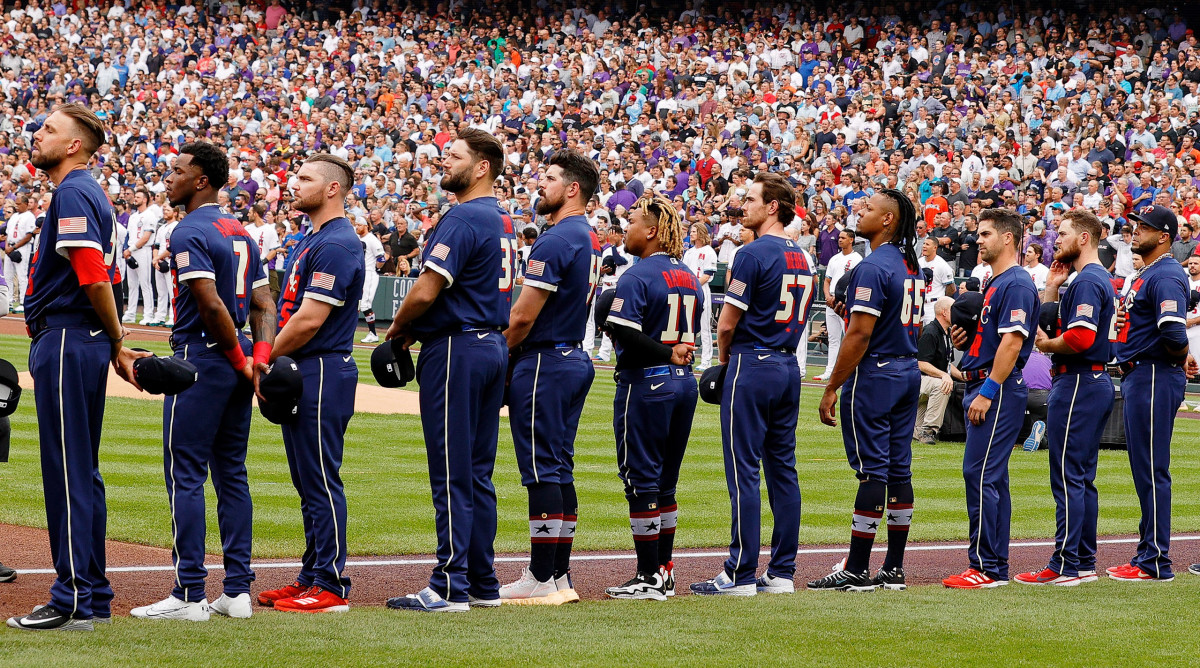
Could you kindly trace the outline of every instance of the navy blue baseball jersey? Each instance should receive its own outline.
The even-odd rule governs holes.
[[[679,343],[694,344],[699,327],[701,290],[696,277],[682,262],[662,253],[656,253],[632,265],[618,280],[608,322],[632,328],[666,345],[674,345]],[[615,342],[618,359],[623,353],[622,344]]]
[[[1078,272],[1059,302],[1058,325],[1059,334],[1075,327],[1084,327],[1096,333],[1092,345],[1087,349],[1076,354],[1054,354],[1052,360],[1056,366],[1066,366],[1082,364],[1107,364],[1113,357],[1111,337],[1117,302],[1109,275],[1100,265],[1092,263],[1087,265]]]
[[[524,277],[524,286],[545,290],[551,293],[526,339],[527,345],[542,343],[574,342],[583,340],[594,291],[599,281],[600,263],[600,245],[585,216],[577,215],[564,218],[537,238],[530,251]]]
[[[26,320],[32,321],[42,316],[53,314],[91,312],[92,306],[70,265],[68,253],[71,248],[93,248],[101,251],[111,281],[115,275],[116,219],[106,192],[86,170],[76,170],[68,173],[57,187],[46,215],[38,243],[38,250],[34,253],[24,303]]]
[[[358,304],[361,298],[365,277],[362,242],[348,219],[341,217],[326,222],[320,229],[305,236],[292,250],[295,257],[278,304],[279,328],[283,327],[299,308],[304,299],[312,299],[331,304],[332,310],[314,336],[291,356],[298,359],[331,353],[348,354],[352,352],[354,335],[358,322]]]
[[[248,320],[250,295],[253,289],[267,284],[257,245],[239,220],[215,205],[204,205],[186,215],[174,229],[169,240],[172,267],[177,287],[173,336],[178,344],[194,343],[207,338],[198,304],[192,293],[189,281],[204,278],[213,280],[219,297],[226,306],[236,328],[240,330]]]
[[[1173,257],[1164,256],[1147,267],[1133,279],[1132,287],[1125,295],[1122,302],[1126,313],[1126,323],[1116,337],[1115,354],[1117,362],[1121,363],[1137,359],[1166,360],[1170,358],[1163,347],[1159,329],[1163,325],[1170,322],[1177,322],[1186,326],[1186,315],[1190,290],[1186,272]]]
[[[867,354],[879,356],[915,356],[921,327],[925,282],[922,274],[909,270],[899,249],[894,244],[883,244],[858,264],[851,274],[846,295],[849,314],[860,312],[876,316],[877,320],[868,345]]]
[[[1015,368],[1023,368],[1031,352],[1034,339],[1031,333],[1038,315],[1040,303],[1032,278],[1022,267],[1015,265],[991,278],[986,288],[983,307],[974,341],[962,360],[960,368],[965,371],[991,368],[999,345],[1004,334],[1011,332],[1020,332],[1024,338]]]
[[[745,312],[734,333],[733,346],[760,346],[772,348],[795,348],[804,332],[814,293],[815,278],[803,252],[797,244],[786,238],[770,235],[758,239],[740,249],[734,258],[729,284],[726,289],[725,302]]]
[[[435,333],[450,333],[466,329],[505,328],[509,319],[515,266],[516,240],[511,219],[493,197],[480,197],[458,205],[449,210],[434,229],[422,254],[423,271],[437,271],[448,283],[428,311],[412,323],[412,329],[418,338]]]

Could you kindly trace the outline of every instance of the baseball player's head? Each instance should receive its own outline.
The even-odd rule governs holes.
[[[683,235],[679,222],[679,214],[669,200],[661,196],[640,199],[630,210],[630,221],[625,242],[626,252],[644,258],[658,252],[665,252],[668,256],[678,259],[683,255]]]
[[[705,246],[710,244],[710,237],[707,226],[702,223],[697,223],[691,226],[690,235],[691,243],[693,247],[698,247]]]
[[[915,245],[918,237],[918,221],[915,207],[910,199],[903,192],[893,189],[884,189],[869,198],[861,211],[857,227],[856,234],[865,238],[874,248],[879,243],[889,243],[895,245],[901,252],[909,269],[916,272],[918,265]]]
[[[1152,205],[1129,211],[1129,218],[1137,224],[1133,231],[1131,249],[1136,255],[1141,256],[1143,261],[1148,263],[1169,249],[1176,235],[1178,228],[1178,217],[1171,209],[1162,206]]]
[[[598,187],[599,177],[598,169],[593,161],[577,151],[566,150],[555,152],[547,163],[548,167],[545,174],[539,182],[539,200],[536,207],[537,214],[549,216],[553,220],[558,220],[567,215],[581,214]]]
[[[1081,266],[1098,256],[1099,241],[1104,237],[1104,226],[1095,214],[1085,209],[1074,209],[1067,212],[1062,223],[1059,227],[1054,260],[1062,264],[1073,265],[1082,258]]]
[[[979,252],[981,261],[993,265],[999,263],[1007,265],[1016,262],[1023,235],[1023,221],[1021,216],[1012,210],[996,208],[989,208],[981,212],[979,223]]]
[[[491,186],[500,175],[504,166],[504,150],[501,142],[488,132],[474,128],[469,128],[460,132],[458,137],[445,152],[442,162],[444,173],[440,185],[442,189],[454,194],[460,199],[473,189],[490,194]]]
[[[218,193],[228,179],[228,159],[225,152],[208,142],[190,142],[181,147],[179,155],[173,164],[165,182],[166,188],[165,192],[171,205],[188,207],[191,202],[197,204],[218,201]]]
[[[69,103],[57,107],[35,134],[30,161],[37,168],[51,173],[65,164],[68,169],[80,165],[86,165],[99,147],[106,143],[106,131],[104,123],[91,111],[81,104]]]
[[[795,215],[796,199],[795,190],[781,174],[759,171],[745,196],[742,225],[753,230],[760,236],[775,226],[784,227],[790,224]]]
[[[345,202],[354,181],[354,170],[345,160],[327,153],[320,153],[309,157],[298,171],[293,189],[292,207],[312,217],[322,211],[344,215]]]
[[[1186,261],[1186,267],[1189,275],[1193,280],[1200,279],[1200,255],[1190,255]]]

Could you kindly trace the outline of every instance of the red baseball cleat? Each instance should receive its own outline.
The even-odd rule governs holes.
[[[257,600],[260,605],[271,607],[278,601],[284,599],[294,598],[304,593],[309,588],[295,581],[293,584],[277,589],[265,591],[258,595]]]
[[[1107,569],[1109,577],[1116,580],[1127,581],[1156,581],[1160,582],[1173,580],[1174,576],[1172,573],[1166,577],[1155,577],[1139,568],[1126,563],[1125,565]]]
[[[1066,576],[1047,568],[1038,572],[1031,572],[1018,574],[1014,579],[1020,584],[1039,585],[1078,586],[1083,580],[1077,576]]]
[[[277,600],[274,606],[276,610],[288,612],[317,613],[336,612],[349,612],[349,606],[346,600],[320,587],[314,586],[309,588],[297,597]]]
[[[944,586],[948,588],[965,589],[970,589],[993,588],[1005,585],[1009,582],[1005,580],[996,580],[987,575],[971,568],[958,575],[949,576],[942,581]]]

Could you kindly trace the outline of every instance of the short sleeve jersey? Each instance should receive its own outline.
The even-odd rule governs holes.
[[[804,331],[814,294],[815,278],[805,254],[797,244],[789,239],[768,234],[746,245],[737,254],[730,273],[730,281],[726,288],[725,304],[744,311],[734,333],[732,349],[736,353],[740,347],[745,350],[758,346],[779,349],[796,347]]]
[[[1178,262],[1168,255],[1152,263],[1132,280],[1132,286],[1123,299],[1123,305],[1126,312],[1126,323],[1117,336],[1115,355],[1117,362],[1122,363],[1135,360],[1163,360],[1169,357],[1163,346],[1159,331],[1163,325],[1176,321],[1185,326],[1189,295],[1188,280],[1186,272]]]
[[[364,263],[365,270],[373,273],[376,272],[376,264],[382,262],[386,259],[382,243],[376,235],[369,232],[367,234],[359,238],[363,247]]]
[[[862,256],[858,252],[853,252],[847,255],[839,253],[832,256],[827,264],[826,276],[829,280],[830,291],[832,292],[842,276],[851,271],[863,260]]]
[[[34,253],[24,303],[26,319],[31,321],[43,316],[68,313],[90,313],[94,311],[69,261],[68,251],[73,248],[92,248],[101,252],[111,281],[115,275],[114,263],[116,235],[116,218],[106,192],[85,170],[75,170],[66,175],[55,190],[44,221],[39,249]]]
[[[716,251],[710,245],[702,245],[687,250],[684,255],[683,262],[691,271],[699,277],[707,276],[711,279],[715,276],[718,263]],[[701,287],[702,291],[706,292],[710,290],[709,283],[704,283]],[[737,248],[735,247],[733,257],[736,257]]]
[[[168,242],[171,255],[171,266],[177,288],[173,337],[178,344],[198,343],[209,339],[190,282],[197,279],[209,279],[214,281],[217,292],[238,330],[244,327],[248,318],[251,291],[268,283],[260,261],[257,246],[242,224],[229,213],[214,205],[204,205],[186,215],[174,228]]]
[[[412,323],[412,328],[418,338],[482,328],[504,328],[508,324],[515,270],[516,241],[511,218],[498,204],[494,197],[481,197],[460,204],[450,209],[430,234],[422,255],[422,272],[434,271],[446,278],[446,285],[429,309]]]
[[[884,356],[916,356],[922,318],[922,307],[925,288],[923,275],[909,269],[900,250],[894,244],[882,244],[855,268],[849,279],[846,297],[849,316],[857,312],[869,314],[877,318],[867,349],[867,355]]]
[[[293,249],[296,259],[290,266],[287,280],[281,292],[278,307],[279,328],[283,328],[300,307],[305,299],[312,299],[332,305],[331,312],[309,342],[293,353],[292,358],[301,359],[327,354],[350,354],[353,349],[355,331],[358,324],[358,307],[365,279],[362,243],[348,219],[342,217],[329,220],[317,230],[305,236]]]
[[[960,367],[964,371],[986,369],[990,370],[1001,340],[1006,333],[1017,332],[1024,338],[1015,368],[1023,368],[1032,350],[1034,338],[1032,333],[1037,321],[1040,304],[1032,279],[1022,267],[1015,265],[992,277],[984,290],[984,302],[975,337],[970,348],[963,358]]]
[[[1086,364],[1106,364],[1113,358],[1113,345],[1110,341],[1110,330],[1113,326],[1117,300],[1109,275],[1100,265],[1092,263],[1080,270],[1066,290],[1059,303],[1057,323],[1059,334],[1073,328],[1082,327],[1095,332],[1094,341],[1089,348],[1076,354],[1054,354],[1052,360],[1056,366]]]
[[[524,286],[549,291],[548,298],[526,339],[527,345],[575,342],[583,340],[595,287],[599,281],[600,261],[600,243],[583,215],[565,217],[537,238],[530,250],[524,277]]]
[[[619,279],[607,322],[636,330],[665,345],[673,345],[681,343],[694,344],[699,329],[701,292],[696,277],[682,262],[662,253],[657,253],[632,265]],[[615,345],[619,362],[624,349],[618,340]]]

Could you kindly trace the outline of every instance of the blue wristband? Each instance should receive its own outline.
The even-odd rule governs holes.
[[[979,395],[991,400],[994,398],[1000,389],[1001,385],[991,378],[987,378],[979,390]]]

